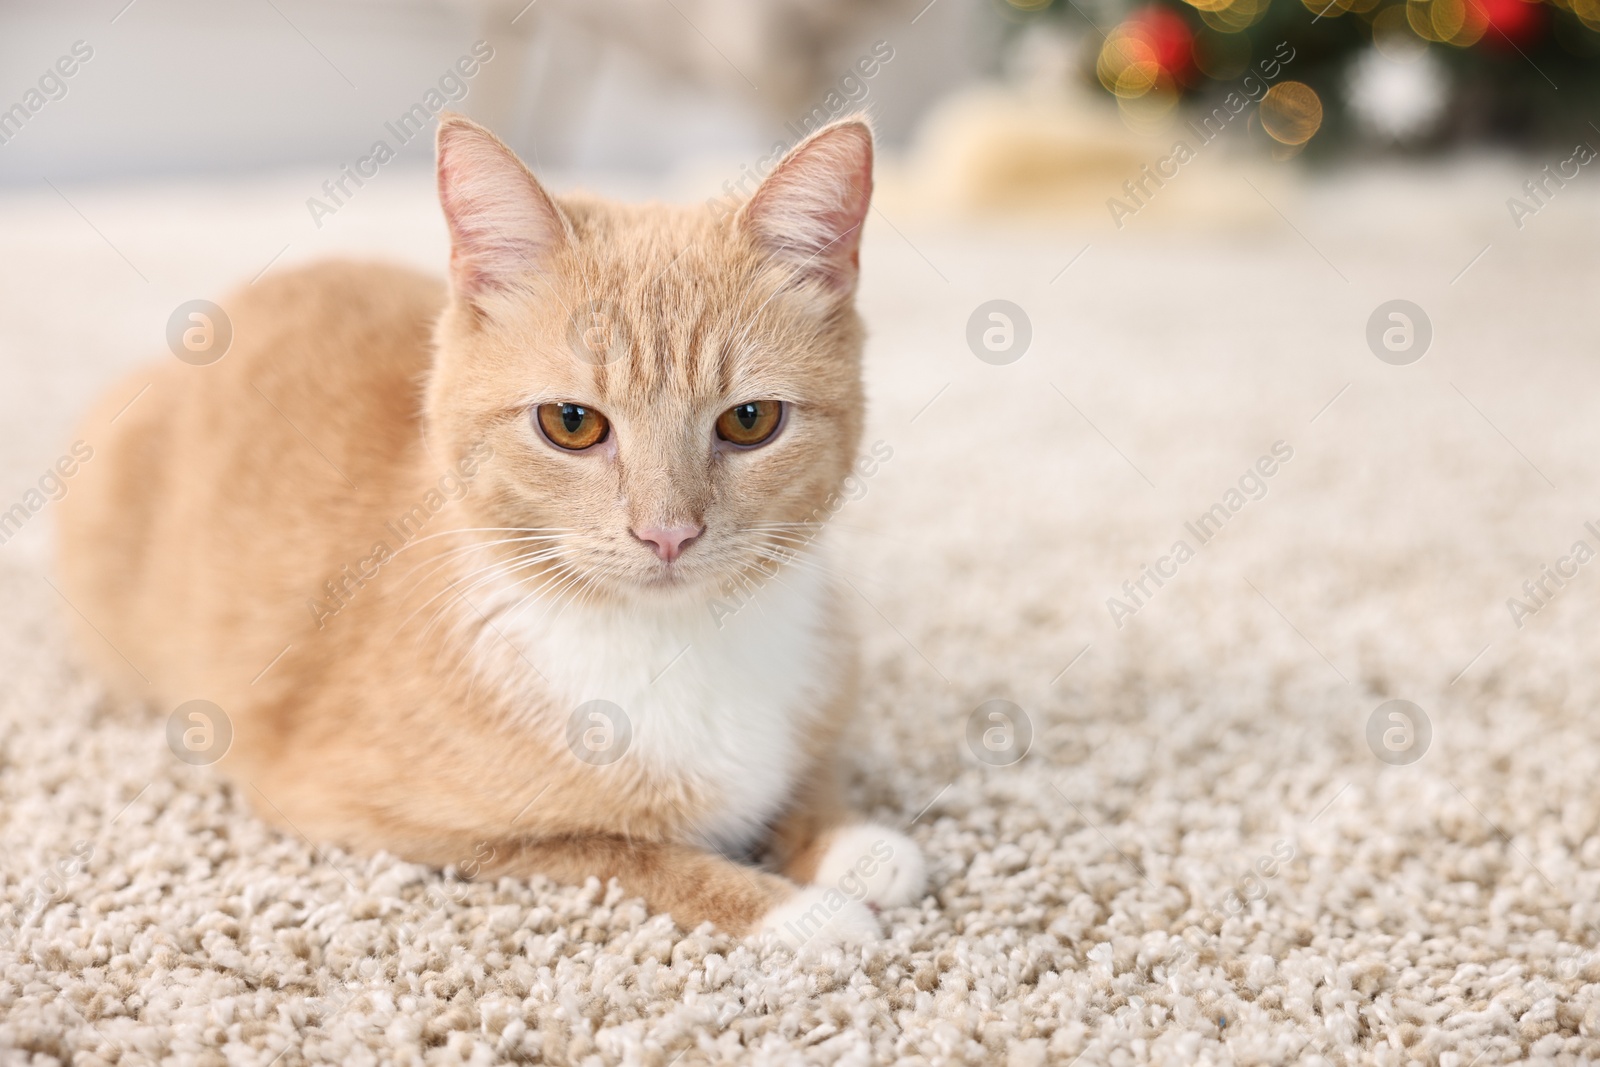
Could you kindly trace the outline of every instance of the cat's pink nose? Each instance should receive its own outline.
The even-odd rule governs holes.
[[[648,527],[632,530],[634,536],[650,547],[662,561],[671,562],[678,558],[693,540],[703,532],[704,527],[700,525],[680,525],[668,527]]]

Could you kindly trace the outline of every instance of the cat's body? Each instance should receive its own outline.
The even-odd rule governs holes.
[[[855,457],[860,428],[860,328],[849,299],[871,147],[860,124],[835,127],[799,148],[733,222],[691,210],[549,199],[498,141],[461,119],[441,126],[441,193],[453,232],[452,287],[398,268],[334,262],[266,278],[227,301],[234,343],[222,360],[202,368],[170,360],[115,389],[86,422],[98,458],[62,509],[63,582],[100,660],[134,692],[167,709],[200,698],[224,709],[235,735],[222,764],[264,816],[309,837],[492,874],[614,878],[688,927],[707,919],[733,932],[864,935],[876,928],[866,904],[901,905],[920,893],[923,869],[914,843],[888,829],[849,824],[839,805],[834,748],[853,710],[854,650],[836,587],[816,558],[816,521]],[[627,343],[603,350],[571,343],[595,307]],[[823,220],[844,232],[775,239],[825,212],[830,195],[849,208]],[[749,424],[778,420],[769,438],[747,447],[732,404]],[[604,437],[579,449],[568,425],[590,432],[600,418]],[[737,612],[717,607],[730,582],[742,588]],[[768,855],[777,874],[739,861],[755,851]]]

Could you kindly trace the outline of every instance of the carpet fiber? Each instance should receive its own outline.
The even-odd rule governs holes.
[[[1317,187],[1275,189],[1263,221],[1226,234],[1145,219],[1052,233],[941,225],[884,206],[866,238],[863,307],[870,324],[871,439],[894,453],[833,522],[839,568],[853,580],[867,666],[863,706],[847,756],[856,803],[916,838],[928,855],[932,889],[922,904],[886,914],[887,939],[866,948],[801,952],[678,929],[611,887],[469,882],[382,856],[356,856],[265,828],[238,791],[168,752],[164,710],[115,707],[74,664],[50,570],[48,504],[0,552],[0,1061],[24,1063],[708,1063],[1434,1063],[1575,1062],[1600,1055],[1600,692],[1593,660],[1600,565],[1571,560],[1575,541],[1600,550],[1600,428],[1592,303],[1600,272],[1590,248],[1600,202],[1578,183],[1516,231],[1503,204],[1525,175],[1509,164],[1452,171],[1344,176]],[[394,174],[315,231],[301,207],[320,175],[203,187],[13,192],[1,200],[0,511],[19,501],[68,448],[75,414],[124,367],[161,355],[172,308],[297,261],[354,252],[442,264],[442,232],[423,175]],[[1012,300],[1029,316],[1030,347],[1008,366],[978,360],[967,343],[969,315],[989,299]],[[1433,336],[1421,361],[1392,366],[1368,348],[1368,317],[1392,298],[1422,306]],[[974,712],[991,699],[1014,702],[1010,725]],[[1261,192],[1216,181],[1259,215]],[[1546,566],[1572,575],[1525,594]]]

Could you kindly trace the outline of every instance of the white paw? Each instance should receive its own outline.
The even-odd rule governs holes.
[[[926,883],[926,867],[919,846],[904,834],[877,824],[863,823],[839,828],[833,832],[832,840],[819,865],[813,884],[842,892],[846,896],[877,908],[893,908],[913,903],[922,897]]]
[[[880,939],[881,933],[877,917],[865,905],[838,892],[813,886],[801,888],[769,911],[760,921],[759,932],[776,937],[789,947],[796,950],[808,944],[860,943]]]

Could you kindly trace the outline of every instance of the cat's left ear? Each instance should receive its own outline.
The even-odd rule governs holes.
[[[813,278],[842,296],[854,291],[858,273],[860,231],[870,205],[872,189],[873,145],[871,129],[862,117],[849,117],[823,128],[787,153],[736,217],[736,225],[779,264],[787,267],[799,278]]]
[[[568,226],[560,210],[515,153],[485,128],[456,113],[441,114],[437,137],[437,176],[439,199],[451,234],[451,283],[457,295],[471,303],[490,290],[511,288],[517,281],[542,272],[568,241]]]

